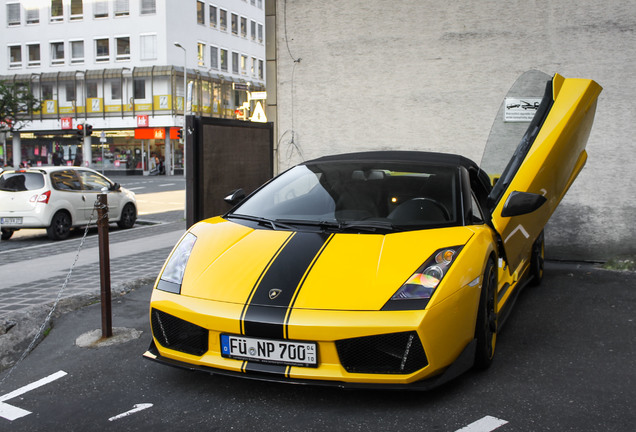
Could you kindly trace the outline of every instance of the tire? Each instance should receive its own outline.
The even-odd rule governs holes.
[[[545,249],[544,235],[543,230],[533,245],[531,254],[531,258],[530,273],[532,277],[531,284],[536,286],[541,284],[544,273]]]
[[[475,356],[475,368],[482,370],[487,369],[492,363],[495,354],[495,350],[497,331],[497,315],[495,309],[495,302],[497,282],[497,270],[491,257],[487,263],[484,273],[475,330],[475,337],[477,342]]]
[[[15,230],[9,229],[2,229],[1,232],[1,240],[9,240],[12,236]]]
[[[72,223],[70,215],[64,211],[59,211],[55,213],[52,219],[51,224],[47,229],[47,234],[50,239],[55,240],[61,240],[65,239],[70,235],[71,225]]]
[[[136,207],[131,203],[127,203],[123,208],[120,217],[119,221],[117,222],[118,226],[122,229],[128,229],[133,227],[136,221],[137,216]]]

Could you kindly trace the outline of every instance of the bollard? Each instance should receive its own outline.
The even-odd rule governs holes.
[[[109,244],[108,234],[109,230],[108,217],[108,202],[106,193],[97,194],[97,200],[96,204],[98,221],[97,219],[99,246],[100,270],[101,301],[102,317],[102,338],[107,338],[112,337],[112,315],[111,294],[110,271]]]

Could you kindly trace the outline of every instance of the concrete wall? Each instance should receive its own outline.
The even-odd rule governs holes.
[[[267,24],[275,22],[275,32],[268,28],[275,59],[268,54],[268,71],[277,70],[276,79],[267,83],[272,96],[268,113],[276,115],[279,169],[283,169],[305,159],[331,153],[380,149],[410,149],[459,153],[479,162],[495,115],[509,87],[522,72],[533,68],[570,77],[593,78],[605,88],[599,100],[595,123],[588,144],[589,161],[546,228],[547,257],[562,259],[602,260],[636,252],[636,195],[633,190],[636,180],[634,154],[636,83],[636,4],[629,0],[577,0],[460,1],[420,0],[383,1],[379,0],[272,0],[267,3]]]

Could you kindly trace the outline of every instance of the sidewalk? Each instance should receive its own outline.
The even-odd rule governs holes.
[[[56,314],[75,309],[96,302],[100,296],[100,272],[97,236],[87,237],[78,256],[77,251],[82,239],[78,238],[57,243],[34,247],[27,247],[4,252],[0,258],[0,343],[0,370],[11,364],[28,345],[41,325],[63,286],[70,269],[77,255],[77,260],[68,283],[61,296]],[[139,226],[133,229],[113,232],[109,234],[111,279],[111,290],[115,299],[117,295],[140,286],[152,284],[173,247],[185,231],[185,221]]]

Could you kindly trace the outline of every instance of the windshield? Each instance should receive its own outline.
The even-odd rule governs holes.
[[[43,174],[35,172],[5,172],[0,175],[0,190],[15,192],[35,190],[40,189],[44,187],[44,179]]]
[[[449,166],[435,166],[418,163],[409,163],[357,161],[344,162],[313,163],[294,167],[273,180],[228,215],[230,217],[249,217],[291,225],[295,224],[333,226],[338,228],[417,229],[423,227],[458,225],[458,168]]]

